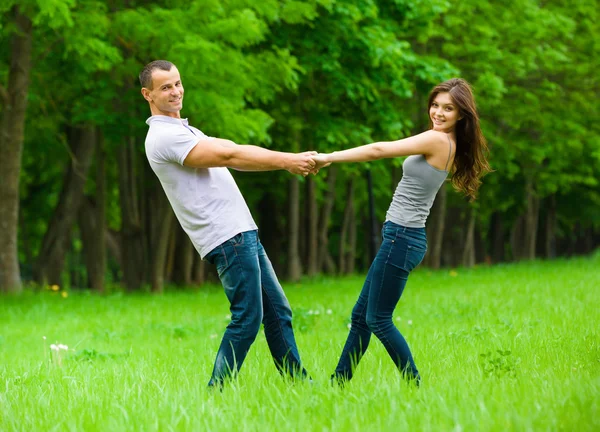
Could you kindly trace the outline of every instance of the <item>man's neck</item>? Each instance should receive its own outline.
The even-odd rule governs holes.
[[[153,116],[156,115],[160,115],[169,117],[179,119],[181,118],[180,113],[180,111],[174,112],[164,112],[160,110],[153,106],[151,106],[151,113]]]

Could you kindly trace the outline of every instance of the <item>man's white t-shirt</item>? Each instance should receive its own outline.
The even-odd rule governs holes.
[[[187,120],[158,115],[149,118],[146,122],[150,127],[145,142],[146,155],[153,170],[159,179],[177,218],[202,258],[216,247],[239,233],[258,229],[244,199],[231,174],[227,168],[193,168],[182,165],[189,153],[201,139],[208,138],[201,131],[189,125]]]

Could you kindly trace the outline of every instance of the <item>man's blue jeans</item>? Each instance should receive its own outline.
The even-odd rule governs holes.
[[[352,313],[351,328],[341,356],[332,378],[343,381],[351,379],[354,371],[368,347],[372,332],[380,340],[396,365],[405,377],[420,382],[420,376],[407,343],[393,323],[392,314],[404,290],[409,273],[423,260],[427,247],[425,228],[409,228],[387,221],[382,228],[382,244],[370,268],[362,290]]]
[[[257,231],[247,231],[233,237],[214,249],[206,256],[207,260],[215,265],[230,304],[231,320],[227,327],[217,354],[213,371],[209,385],[221,384],[225,378],[237,374],[241,367],[251,345],[254,341],[260,329],[261,321],[264,325],[264,331],[271,354],[279,371],[294,377],[305,377],[307,373],[302,366],[292,327],[292,312],[288,301],[278,281],[271,263],[258,237]]]

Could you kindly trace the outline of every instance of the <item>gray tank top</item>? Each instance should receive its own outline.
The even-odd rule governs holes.
[[[414,155],[407,157],[403,164],[403,176],[397,187],[385,219],[400,225],[413,228],[420,228],[424,227],[437,193],[448,175],[448,165],[451,155],[451,147],[450,138],[448,137],[450,148],[445,170],[439,170],[428,163],[424,155]]]

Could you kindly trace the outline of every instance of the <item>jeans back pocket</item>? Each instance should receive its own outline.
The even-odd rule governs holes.
[[[426,246],[424,247],[421,245],[408,243],[407,248],[406,256],[405,260],[404,269],[409,272],[418,266],[422,261],[425,255],[427,250]]]

